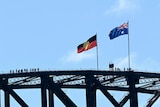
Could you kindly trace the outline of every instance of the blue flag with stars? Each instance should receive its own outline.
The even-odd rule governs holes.
[[[109,34],[110,39],[113,39],[119,36],[126,34],[128,34],[128,23],[126,23],[122,24],[122,25],[111,30]]]

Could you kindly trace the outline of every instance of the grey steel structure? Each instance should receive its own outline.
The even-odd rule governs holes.
[[[0,74],[0,89],[4,91],[4,103],[5,107],[10,107],[10,96],[11,96],[18,102],[20,106],[25,107],[29,107],[29,106],[15,91],[15,89],[24,89],[37,88],[41,89],[41,107],[54,107],[54,100],[53,95],[55,94],[66,107],[78,107],[66,94],[62,89],[63,88],[68,88],[85,89],[86,93],[86,107],[96,107],[96,90],[100,90],[105,96],[113,105],[115,107],[123,107],[127,101],[129,101],[130,107],[139,107],[138,97],[138,93],[152,94],[154,96],[147,102],[146,103],[146,107],[150,107],[156,102],[160,95],[160,74],[158,73],[139,72],[133,71],[122,71],[92,70],[72,70],[68,71],[63,70],[59,71],[46,71],[30,72],[12,73],[4,74]],[[119,102],[117,102],[115,98],[108,91],[110,90],[114,90],[127,92],[128,94]]]

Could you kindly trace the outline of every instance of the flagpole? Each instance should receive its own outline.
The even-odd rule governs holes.
[[[98,46],[96,47],[97,55],[97,70],[99,70],[99,66],[98,59]]]
[[[98,55],[98,45],[96,47],[97,59],[97,70],[99,70],[99,66]],[[98,44],[97,39],[97,32],[96,34],[96,40],[97,44]]]
[[[130,44],[129,31],[129,20],[128,22],[128,64],[129,72],[131,70],[130,65]]]

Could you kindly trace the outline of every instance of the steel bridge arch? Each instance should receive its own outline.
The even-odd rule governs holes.
[[[64,70],[54,71],[48,71],[28,72],[8,73],[4,74],[0,74],[0,89],[4,91],[4,105],[5,107],[9,107],[11,106],[10,101],[10,96],[11,96],[17,101],[20,106],[25,107],[29,107],[29,106],[15,91],[15,89],[30,89],[39,88],[41,91],[41,101],[42,107],[54,107],[54,104],[53,95],[56,95],[60,100],[66,107],[78,107],[78,105],[73,102],[67,94],[61,89],[63,88],[76,89],[85,89],[86,93],[86,107],[97,107],[96,96],[96,90],[100,90],[107,99],[111,102],[114,107],[122,107],[127,103],[125,102],[129,101],[130,107],[139,107],[138,97],[138,93],[150,94],[153,95],[147,103],[146,101],[146,107],[150,107],[156,102],[160,95],[160,74],[158,73],[153,73],[133,71],[122,71],[92,70],[72,70],[68,71]],[[109,91],[110,90],[123,91],[128,93],[124,97],[120,102],[117,101]]]

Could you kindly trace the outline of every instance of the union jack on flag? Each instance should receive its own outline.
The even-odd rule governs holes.
[[[110,39],[113,39],[121,35],[128,34],[128,23],[128,22],[121,25],[120,26],[115,28],[110,31],[109,35]]]
[[[128,23],[129,22],[125,23],[118,27],[118,29],[121,29],[128,28]]]

